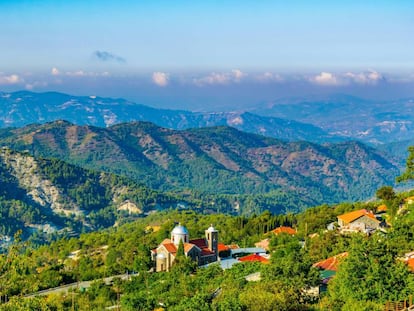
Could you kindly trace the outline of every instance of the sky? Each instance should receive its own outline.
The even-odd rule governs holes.
[[[242,1],[181,1],[143,1],[74,0],[68,1],[8,1],[0,0],[0,91],[30,90],[35,91],[59,91],[77,95],[95,95],[125,98],[153,106],[201,110],[245,107],[284,97],[320,94],[346,93],[368,98],[384,99],[414,96],[414,1],[396,0],[334,1],[317,0],[307,1]]]

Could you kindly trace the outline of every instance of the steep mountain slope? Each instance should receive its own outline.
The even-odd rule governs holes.
[[[86,126],[78,126],[62,121],[39,125],[33,125],[17,129],[3,130],[0,134],[0,144],[18,150],[27,151],[38,157],[55,157],[85,167],[109,171],[128,176],[153,188],[164,190],[191,189],[216,194],[264,193],[273,190],[296,194],[311,205],[328,202],[362,199],[372,196],[377,188],[385,184],[393,184],[395,176],[399,174],[398,167],[386,160],[378,151],[356,142],[348,142],[323,146],[305,142],[286,142],[253,134],[244,133],[229,127],[218,127],[176,131],[159,127],[151,123],[138,122],[115,125],[108,128],[101,128]]]
[[[157,109],[135,103],[122,99],[117,99],[94,97],[81,97],[53,92],[47,93],[36,93],[24,91],[12,93],[0,93],[0,127],[18,127],[34,123],[42,123],[64,119],[79,125],[110,126],[118,123],[134,121],[149,121],[163,127],[175,129],[183,129],[225,125],[232,126],[240,130],[291,141],[302,140],[317,142],[337,141],[342,139],[329,134],[315,126],[273,117],[258,116],[250,113],[240,112],[195,113],[188,111]]]
[[[0,211],[2,222],[0,229],[0,234],[12,234],[18,229],[24,229],[26,234],[33,230],[52,232],[62,229],[69,229],[77,233],[82,231],[111,226],[117,221],[131,214],[138,215],[157,208],[167,208],[175,206],[182,201],[175,197],[153,191],[144,186],[125,178],[106,173],[91,171],[54,159],[44,159],[36,158],[28,154],[16,152],[3,147],[0,151]]]

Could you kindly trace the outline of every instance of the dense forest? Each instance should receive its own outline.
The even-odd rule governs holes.
[[[358,142],[353,141],[320,145],[304,141],[290,142],[240,131],[231,127],[223,126],[176,131],[147,122],[135,122],[119,124],[106,128],[75,125],[65,121],[57,121],[49,123],[29,125],[21,128],[0,130],[0,146],[6,146],[15,150],[29,152],[33,157],[56,158],[81,167],[126,176],[153,189],[160,191],[193,191],[205,194],[242,195],[247,194],[251,195],[273,193],[281,205],[292,211],[325,203],[364,200],[374,196],[377,186],[385,184],[392,184],[400,171],[396,161],[385,153]]]

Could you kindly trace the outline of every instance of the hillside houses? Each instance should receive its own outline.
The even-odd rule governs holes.
[[[376,230],[380,228],[381,222],[382,221],[378,220],[374,213],[365,209],[360,209],[362,210],[358,210],[350,212],[337,216],[338,220],[339,229],[341,233],[346,233],[361,232],[367,234],[371,234]]]

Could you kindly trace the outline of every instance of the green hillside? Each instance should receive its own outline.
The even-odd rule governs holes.
[[[341,214],[362,208],[375,210],[381,202],[344,204],[333,206],[325,205],[309,209],[303,213],[277,216],[268,212],[252,217],[231,216],[222,214],[204,215],[192,212],[181,212],[173,211],[157,213],[124,225],[98,232],[84,234],[79,238],[64,239],[36,248],[16,240],[6,253],[0,256],[2,285],[1,296],[7,295],[9,303],[0,305],[0,310],[102,310],[110,307],[125,310],[317,310],[383,310],[386,303],[407,300],[414,291],[414,275],[400,258],[414,249],[414,245],[410,236],[414,234],[413,205],[407,205],[397,218],[391,219],[385,213],[384,218],[394,224],[385,231],[379,231],[368,236],[360,233],[342,235],[336,230],[327,231],[326,226]],[[270,263],[266,265],[255,262],[240,263],[227,270],[221,270],[217,264],[206,268],[197,268],[189,261],[181,261],[173,266],[172,272],[156,273],[146,272],[151,268],[150,251],[169,235],[176,221],[186,225],[192,237],[203,236],[205,230],[212,222],[219,231],[219,241],[226,244],[236,243],[242,246],[251,246],[262,238],[270,238]],[[312,267],[314,263],[347,251],[349,255],[341,261],[337,275],[328,283],[327,290],[316,297],[305,291],[321,283],[319,271]],[[66,294],[52,294],[35,298],[22,298],[18,296],[43,289],[84,280],[96,280],[88,289],[80,288]],[[280,226],[292,226],[298,229],[296,236],[268,234],[269,231]],[[128,270],[134,275],[128,280],[115,280],[106,286],[100,278],[121,274]],[[247,281],[245,277],[259,271],[261,276],[259,281]],[[398,194],[400,202],[411,193]]]
[[[64,121],[59,121],[40,125],[33,125],[17,129],[2,130],[0,137],[0,145],[7,146],[15,150],[25,151],[37,157],[50,158],[57,158],[89,169],[102,170],[126,176],[151,188],[163,191],[194,191],[209,194],[263,194],[273,191],[283,193],[297,202],[296,206],[300,208],[325,203],[366,199],[373,196],[376,189],[383,185],[394,183],[395,176],[399,174],[399,169],[378,151],[357,142],[348,142],[335,144],[319,145],[306,142],[286,142],[253,134],[244,133],[229,127],[217,127],[177,131],[159,127],[151,123],[141,122],[120,124],[107,128],[74,125]]]

